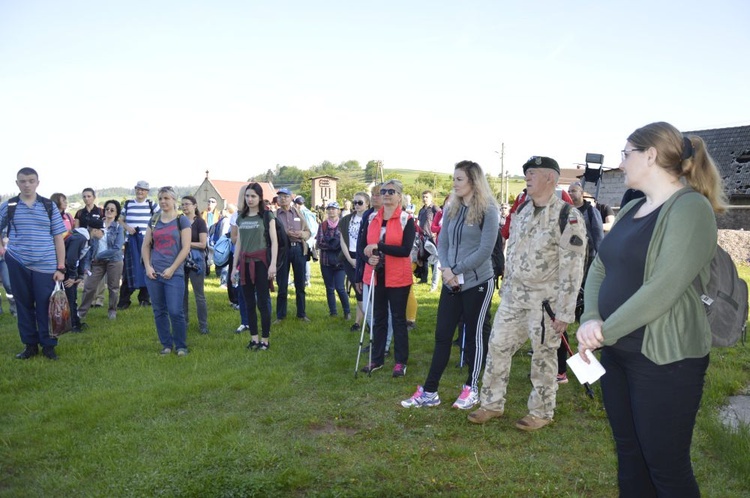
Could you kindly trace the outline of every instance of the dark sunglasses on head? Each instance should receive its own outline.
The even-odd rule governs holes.
[[[354,200],[353,203],[355,205],[364,205],[364,201],[360,200]]]
[[[390,195],[394,195],[398,193],[396,189],[391,188],[389,189],[381,189],[380,192],[381,195],[386,195],[386,194]]]

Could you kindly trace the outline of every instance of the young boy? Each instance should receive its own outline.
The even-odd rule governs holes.
[[[65,239],[66,261],[66,270],[64,284],[70,308],[73,332],[80,332],[87,326],[81,322],[77,312],[77,292],[78,284],[83,281],[84,274],[90,269],[93,247],[90,243],[91,239],[97,240],[102,238],[104,234],[103,220],[96,215],[88,219],[87,228],[75,228],[71,235]]]

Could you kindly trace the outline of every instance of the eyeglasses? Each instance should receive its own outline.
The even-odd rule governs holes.
[[[390,188],[392,189],[381,189],[380,192],[381,195],[393,195],[401,193],[396,190],[397,189]]]
[[[355,200],[354,199],[353,204],[358,206],[363,205],[364,205],[365,202],[362,200]]]
[[[624,149],[621,151],[622,159],[623,161],[627,159],[627,158],[631,152],[638,152],[646,150],[643,148],[634,148],[632,149]]]

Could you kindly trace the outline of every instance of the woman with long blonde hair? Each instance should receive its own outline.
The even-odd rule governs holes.
[[[468,377],[453,407],[464,410],[470,409],[479,402],[478,384],[485,348],[483,337],[484,324],[487,320],[494,289],[494,273],[491,260],[492,251],[499,233],[499,214],[491,189],[479,164],[469,161],[461,161],[454,167],[452,199],[443,215],[443,223],[438,240],[438,251],[443,281],[439,303],[435,335],[435,347],[429,372],[424,386],[417,386],[416,392],[409,398],[400,403],[405,407],[437,406],[441,403],[437,392],[439,381],[450,359],[453,334],[459,321],[463,320],[465,335],[464,357],[468,366]]]

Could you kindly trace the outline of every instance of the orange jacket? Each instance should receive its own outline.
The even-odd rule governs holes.
[[[370,219],[366,239],[368,245],[377,243],[381,257],[385,257],[384,269],[385,287],[390,288],[410,286],[413,282],[410,253],[414,243],[416,228],[412,218],[408,213],[402,211],[401,207],[397,207],[393,214],[386,222],[385,240],[380,242],[380,234],[383,221],[384,209],[382,208]],[[363,278],[365,284],[372,285],[371,281],[373,269],[367,262]]]

